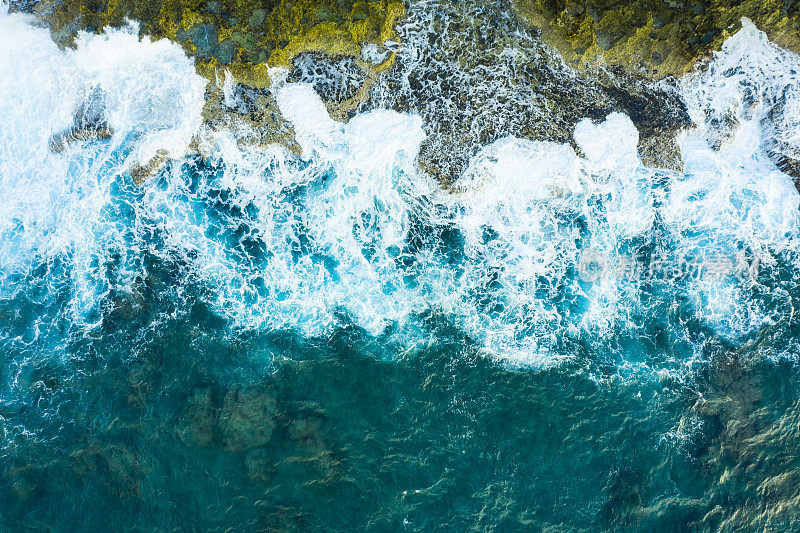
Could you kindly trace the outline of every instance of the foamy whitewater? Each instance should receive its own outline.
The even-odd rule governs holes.
[[[773,45],[748,20],[711,60],[680,80],[642,89],[658,98],[650,124],[673,124],[679,95],[695,125],[679,133],[682,172],[643,165],[636,124],[619,111],[593,121],[574,114],[603,100],[606,109],[629,109],[626,93],[611,98],[590,76],[570,71],[496,1],[410,0],[394,67],[382,73],[369,102],[346,123],[333,120],[317,90],[343,98],[362,78],[352,64],[308,56],[289,70],[272,70],[272,98],[295,134],[296,148],[253,145],[262,132],[204,119],[207,98],[240,114],[256,93],[223,71],[209,84],[177,43],[140,38],[136,24],[77,37],[74,48],[59,49],[37,19],[13,12],[0,0],[0,531],[107,531],[532,531],[790,531],[797,528],[800,496],[800,323],[793,310],[800,300],[800,200],[791,176],[800,160],[800,58]],[[552,111],[561,144],[495,134],[529,131]],[[556,88],[516,91],[531,80],[550,75]],[[386,50],[365,47],[364,59],[378,61]],[[431,168],[451,178],[446,187],[424,170]],[[598,98],[583,107],[567,98]],[[469,125],[469,131],[447,131],[450,124]]]
[[[324,335],[348,320],[374,336],[392,333],[414,343],[417,320],[425,313],[440,313],[492,355],[512,364],[546,366],[571,356],[569,343],[600,347],[646,324],[664,324],[689,308],[701,325],[728,339],[741,339],[784,314],[780,298],[758,300],[760,278],[778,279],[778,262],[798,267],[798,196],[791,179],[773,164],[766,150],[799,153],[800,58],[773,45],[748,20],[706,67],[680,81],[679,89],[696,127],[682,134],[683,173],[644,166],[637,155],[638,132],[628,117],[615,112],[598,124],[583,119],[573,132],[577,147],[508,137],[483,147],[451,190],[444,190],[414,163],[425,135],[419,117],[376,108],[344,123],[333,121],[310,85],[279,82],[273,88],[281,112],[293,125],[303,153],[299,158],[278,145],[265,150],[241,149],[233,133],[206,131],[201,120],[205,84],[177,44],[138,38],[137,26],[78,36],[75,49],[59,50],[45,30],[22,14],[0,17],[0,242],[0,301],[26,299],[59,312],[3,333],[13,343],[32,343],[66,320],[90,333],[113,307],[109,294],[134,296],[147,277],[145,255],[184,262],[190,278],[205,287],[204,298],[233,330],[295,330],[308,337]],[[732,275],[643,282],[611,276],[583,280],[580,273],[589,251],[607,265],[642,250],[676,257],[725,256],[759,263],[762,277]],[[70,129],[80,108],[99,104],[110,138],[77,137],[62,151],[52,150],[52,138]],[[155,159],[169,160],[164,170],[138,188],[129,173]],[[193,140],[208,147],[206,160],[189,153]],[[226,103],[234,105],[232,77],[223,83]],[[690,332],[677,332],[691,345],[698,343]],[[780,105],[779,120],[765,120]]]

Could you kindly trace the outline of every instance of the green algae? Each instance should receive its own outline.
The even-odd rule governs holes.
[[[559,52],[566,61],[575,66],[589,68],[601,65],[621,68],[655,79],[681,75],[691,70],[697,61],[709,57],[712,51],[719,49],[724,40],[739,29],[742,16],[749,18],[776,43],[795,52],[800,51],[800,7],[796,3],[776,0],[695,0],[691,2],[665,2],[661,0],[635,0],[629,3],[607,0],[556,1],[540,0],[514,0],[515,9],[527,22],[540,29],[542,38]]]
[[[199,72],[208,76],[217,69],[228,68],[236,75],[237,80],[252,86],[265,87],[269,85],[269,79],[262,64],[272,67],[289,67],[294,57],[303,52],[317,52],[354,57],[368,73],[384,68],[361,59],[362,45],[369,43],[381,44],[390,39],[398,39],[393,28],[405,10],[401,0],[348,1],[316,0],[232,0],[210,1],[188,0],[154,0],[143,2],[128,0],[103,0],[96,2],[81,0],[55,1],[43,10],[45,20],[50,23],[57,40],[68,45],[78,29],[98,31],[107,26],[120,26],[128,19],[140,22],[142,34],[157,38],[167,38],[181,43],[187,52],[197,57]],[[390,54],[386,61],[391,62],[394,56]]]

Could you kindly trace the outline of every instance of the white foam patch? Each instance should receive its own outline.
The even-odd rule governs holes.
[[[681,144],[686,174],[671,181],[668,199],[662,211],[663,219],[677,241],[688,253],[709,252],[732,258],[749,249],[763,268],[775,264],[774,254],[798,249],[800,199],[791,178],[779,170],[766,151],[777,148],[788,154],[800,155],[798,140],[800,85],[800,58],[774,45],[747,19],[743,19],[741,30],[727,40],[711,62],[698,73],[686,76],[681,82],[680,90],[697,128],[687,134]],[[735,339],[754,330],[769,320],[765,311],[743,297],[735,282],[729,278],[722,280],[700,280],[692,289],[696,299],[698,313],[722,335]]]
[[[628,116],[622,113],[611,113],[606,120],[599,124],[594,124],[588,119],[583,119],[575,126],[574,139],[586,157],[586,161],[593,171],[598,174],[607,173],[632,172],[640,165],[637,149],[639,135],[633,123]]]
[[[154,41],[145,36],[140,42],[138,24],[130,22],[127,27],[120,29],[107,28],[101,35],[80,32],[76,40],[76,49],[69,53],[82,82],[102,89],[106,103],[105,111],[109,126],[120,136],[134,136],[136,141],[127,162],[128,168],[146,164],[156,155],[161,154],[174,159],[186,155],[188,146],[202,121],[201,112],[204,103],[203,92],[207,81],[195,73],[193,63],[178,45],[165,39]]]
[[[547,200],[583,194],[584,188],[583,177],[579,171],[578,158],[571,147],[554,143],[532,141],[508,136],[491,144],[474,157],[467,171],[456,183],[456,188],[473,197],[479,202],[484,198],[490,198],[497,189],[506,185],[516,190],[516,196],[529,200]]]
[[[685,77],[681,84],[681,93],[698,128],[685,137],[681,147],[687,176],[672,186],[670,207],[665,211],[677,231],[712,231],[720,240],[733,239],[757,248],[791,249],[797,247],[798,229],[798,195],[790,179],[774,165],[765,150],[777,138],[799,147],[793,140],[798,134],[800,123],[800,57],[774,46],[748,19],[743,19],[743,28],[726,42],[704,71]]]
[[[308,85],[290,84],[280,88],[276,96],[282,113],[294,126],[306,163],[292,159],[281,148],[258,153],[241,151],[228,133],[218,136],[215,163],[222,167],[221,176],[189,192],[186,173],[176,169],[164,190],[150,189],[146,203],[149,216],[177,249],[193,251],[186,256],[201,276],[217,288],[213,307],[241,328],[296,328],[309,335],[322,335],[336,323],[341,312],[375,335],[381,333],[387,325],[402,320],[425,305],[406,285],[404,268],[396,261],[407,242],[411,216],[425,207],[420,198],[433,189],[433,183],[416,171],[414,160],[424,136],[419,118],[384,110],[361,114],[346,124],[332,121],[319,97]],[[231,192],[228,204],[256,214],[224,221],[198,215],[198,205],[213,187]],[[215,234],[238,229],[243,227],[262,249],[256,262],[246,260]]]
[[[37,265],[66,261],[74,284],[72,304],[77,322],[96,319],[96,305],[109,286],[104,272],[109,254],[118,252],[124,256],[131,254],[128,232],[111,216],[115,203],[111,187],[122,173],[160,153],[176,158],[185,154],[192,136],[200,124],[205,81],[195,74],[193,65],[177,44],[139,40],[136,26],[113,30],[100,35],[80,34],[74,50],[59,51],[46,29],[35,26],[32,18],[17,14],[0,17],[0,137],[0,297],[9,298],[25,287],[25,279]],[[59,153],[51,151],[50,139],[69,130],[82,103],[99,97],[106,121],[115,133],[109,140],[76,140]]]
[[[649,175],[641,170],[636,148],[638,133],[626,115],[613,114],[597,125],[585,119],[576,127],[575,138],[586,158],[578,157],[569,145],[508,138],[493,143],[475,157],[466,173],[455,185],[460,192],[451,200],[455,205],[454,221],[466,238],[464,274],[453,283],[460,288],[452,310],[471,334],[484,342],[486,349],[498,356],[521,364],[548,365],[562,359],[557,345],[567,336],[579,337],[580,316],[596,315],[595,329],[609,331],[614,321],[613,304],[621,299],[617,285],[613,282],[595,286],[588,310],[580,302],[588,297],[575,274],[583,248],[597,248],[612,258],[619,240],[647,232],[652,222],[653,214]],[[605,299],[604,305],[594,308],[590,305]]]

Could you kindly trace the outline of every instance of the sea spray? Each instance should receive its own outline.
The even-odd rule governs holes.
[[[187,153],[188,145],[199,126],[205,81],[194,73],[194,66],[178,46],[167,41],[139,40],[136,25],[108,30],[100,35],[80,34],[74,50],[59,50],[46,30],[32,24],[33,19],[15,13],[0,20],[0,70],[5,81],[0,88],[0,202],[0,290],[5,299],[24,293],[32,275],[41,277],[43,265],[49,284],[64,276],[71,280],[69,311],[75,323],[97,324],[101,318],[99,305],[109,290],[107,263],[114,256],[120,258],[124,270],[136,267],[138,251],[129,221],[115,218],[120,204],[119,187],[125,187],[127,172],[157,156],[180,157]],[[108,138],[80,134],[76,113],[87,106],[94,106],[99,119],[114,133]],[[129,270],[122,276],[130,278],[138,274]],[[54,138],[59,138],[59,150],[54,150]]]

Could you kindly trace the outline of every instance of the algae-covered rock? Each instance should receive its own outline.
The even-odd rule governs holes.
[[[381,45],[388,40],[396,39],[395,24],[404,12],[403,0],[373,0],[368,2],[348,0],[210,0],[103,0],[90,2],[85,0],[50,0],[38,4],[37,11],[51,26],[54,37],[63,44],[70,43],[78,30],[98,31],[107,26],[121,26],[127,19],[140,22],[142,34],[158,38],[165,37],[181,43],[188,52],[197,58],[199,72],[212,79],[219,68],[229,68],[238,81],[254,87],[267,87],[270,81],[265,67],[291,67],[293,57],[305,52],[316,52],[351,57],[365,70],[373,73],[389,65],[376,65],[361,58],[362,47],[369,43]],[[385,61],[391,62],[391,54]]]
[[[277,423],[278,409],[276,399],[269,389],[258,387],[232,390],[227,393],[224,400],[224,404],[219,417],[219,429],[226,448],[230,451],[241,451],[267,444],[271,438]]]
[[[244,458],[244,463],[248,476],[253,479],[262,482],[269,482],[274,472],[274,460],[264,448],[254,448],[245,453]]]
[[[231,389],[226,392],[216,393],[209,387],[195,388],[188,398],[177,427],[180,438],[184,441],[200,446],[221,446],[225,451],[235,453],[265,446],[270,440],[275,429],[279,412],[275,396],[267,386],[243,386]]]
[[[213,396],[211,388],[202,388],[194,390],[189,399],[185,410],[183,423],[181,429],[181,435],[197,445],[204,446],[211,446],[214,442],[214,433],[216,421],[216,411],[213,405]]]
[[[741,27],[740,18],[748,17],[775,42],[793,51],[800,51],[800,3],[794,1],[774,0],[635,0],[628,2],[613,0],[513,0],[514,7],[524,19],[541,30],[542,38],[559,52],[567,62],[577,66],[590,67],[600,65],[619,67],[656,79],[684,74],[692,69],[696,61],[707,57]]]
[[[421,166],[445,185],[450,185],[467,170],[473,157],[486,146],[504,137],[512,136],[525,139],[572,143],[575,125],[584,118],[602,122],[612,112],[624,112],[630,116],[639,132],[639,151],[645,163],[664,168],[681,169],[681,159],[676,140],[677,132],[692,125],[685,107],[675,91],[630,77],[590,76],[566,66],[508,7],[489,0],[464,0],[456,5],[443,1],[409,5],[408,22],[399,25],[398,31],[405,44],[397,56],[395,67],[382,78],[383,86],[377,97],[379,104],[422,116],[426,136],[418,160]]]
[[[70,456],[73,472],[81,477],[97,475],[100,471],[105,482],[105,489],[116,498],[141,498],[141,485],[144,472],[142,461],[140,454],[135,448],[115,444],[104,446],[92,443],[75,451]]]

